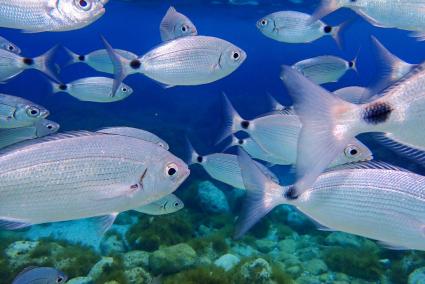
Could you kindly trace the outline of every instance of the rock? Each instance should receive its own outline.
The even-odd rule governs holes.
[[[323,261],[319,259],[313,259],[309,261],[308,261],[303,265],[305,270],[312,274],[313,275],[319,275],[326,272],[328,268],[324,261]]]
[[[303,275],[296,279],[296,283],[299,284],[322,284],[322,282],[317,278],[313,276]]]
[[[305,227],[306,224],[309,223],[309,219],[306,216],[295,210],[292,211],[287,214],[287,223],[290,227],[297,228],[301,228]]]
[[[256,240],[255,243],[258,250],[263,253],[268,253],[273,250],[276,246],[276,242],[271,240],[265,239],[258,239],[260,240]]]
[[[297,244],[295,240],[291,239],[285,239],[281,241],[278,244],[279,249],[283,252],[291,254],[295,252],[297,247]]]
[[[212,262],[210,258],[211,257],[206,256],[202,256],[197,259],[196,264],[198,266],[208,266],[212,264]]]
[[[295,266],[291,266],[286,269],[286,272],[291,275],[291,276],[295,278],[301,275],[302,271],[301,266],[299,265],[293,265]]]
[[[123,255],[123,260],[125,269],[131,269],[135,267],[139,267],[148,268],[149,266],[149,259],[150,253],[144,251],[140,251],[134,250],[136,251],[131,251]]]
[[[198,184],[197,199],[201,208],[207,212],[214,213],[226,213],[230,211],[228,202],[224,193],[209,181],[205,181]]]
[[[197,255],[193,248],[188,245],[184,243],[176,245],[159,249],[151,254],[149,258],[149,264],[150,268],[154,274],[166,274],[175,273],[187,268],[191,267],[196,262]]]
[[[425,267],[422,267],[415,270],[409,275],[408,280],[408,284],[425,284]]]
[[[237,244],[232,247],[231,248],[231,252],[236,255],[244,256],[245,257],[249,257],[254,255],[258,255],[258,251],[251,247],[251,246],[240,243],[235,243]]]
[[[140,267],[136,267],[129,270],[126,270],[124,273],[126,276],[129,284],[145,284],[150,283],[152,282],[152,278],[151,275],[142,268]]]
[[[248,283],[252,283],[261,284],[270,283],[272,274],[272,270],[268,262],[262,258],[258,258],[256,259],[248,262],[242,265],[240,271],[241,275],[245,280]]]
[[[349,246],[350,247],[360,248],[362,245],[362,240],[360,237],[353,235],[341,232],[333,232],[327,236],[324,242],[328,245]]]
[[[113,264],[114,260],[112,257],[102,257],[102,259],[97,262],[91,269],[88,275],[90,277],[94,279],[95,280],[100,277],[106,267],[110,266]]]
[[[90,277],[79,277],[75,278],[68,280],[67,284],[92,284],[94,283],[92,278]]]
[[[215,261],[214,264],[215,265],[224,269],[225,271],[229,271],[230,270],[234,267],[240,262],[240,258],[234,255],[230,254],[226,254],[222,256]]]
[[[113,253],[123,253],[126,251],[126,247],[124,242],[121,236],[118,236],[114,234],[112,234],[105,238],[103,238],[100,244],[100,249],[103,255],[109,255]]]
[[[5,253],[8,260],[9,260],[10,266],[16,268],[20,266],[25,263],[28,263],[30,259],[30,255],[33,250],[38,246],[39,242],[35,241],[16,241],[8,246],[5,250]]]

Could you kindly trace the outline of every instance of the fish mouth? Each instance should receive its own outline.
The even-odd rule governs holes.
[[[49,116],[50,114],[51,113],[47,110],[44,110],[43,112],[42,110],[40,114],[41,118],[45,118]]]

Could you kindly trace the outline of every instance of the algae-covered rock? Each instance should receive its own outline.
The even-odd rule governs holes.
[[[226,271],[228,271],[232,269],[234,267],[240,262],[240,258],[234,255],[230,254],[226,254],[218,258],[214,263],[214,265],[223,269]]]
[[[149,284],[152,282],[152,278],[151,275],[142,268],[140,267],[136,267],[129,270],[127,270],[123,273],[126,275],[127,280],[129,284]]]
[[[362,239],[359,237],[351,234],[340,232],[333,232],[327,236],[324,242],[328,245],[351,246],[350,247],[360,248],[362,245]]]
[[[115,234],[110,234],[110,235],[103,238],[100,244],[100,249],[103,255],[109,255],[113,253],[122,253],[126,251],[126,247],[124,241],[122,237]]]
[[[187,268],[191,267],[196,262],[197,255],[193,248],[188,245],[183,243],[172,246],[161,248],[150,255],[149,260],[149,264],[151,269],[153,273],[158,274],[164,274],[175,273]]]
[[[291,254],[294,253],[297,247],[297,243],[295,240],[291,239],[284,239],[278,243],[278,246],[279,248],[282,252]]]
[[[215,186],[215,185],[208,181],[205,181],[198,184],[197,199],[201,208],[207,212],[214,213],[225,213],[230,211],[229,205],[226,197],[222,191]]]
[[[112,266],[114,259],[111,257],[102,257],[102,259],[97,262],[91,269],[88,275],[90,277],[96,280],[97,279],[101,276],[105,269],[106,268]]]
[[[244,282],[250,283],[254,283],[263,284],[271,282],[272,274],[272,269],[268,262],[262,258],[258,258],[254,260],[247,262],[241,266],[240,271],[241,276],[244,280]]]
[[[299,284],[321,284],[323,283],[319,279],[314,276],[307,275],[303,275],[296,279],[296,283]]]
[[[5,254],[8,260],[11,267],[16,268],[25,264],[31,261],[31,257],[30,256],[31,254],[39,244],[39,242],[37,241],[16,241],[8,246],[5,251]]]
[[[271,240],[265,239],[260,239],[255,241],[255,244],[258,250],[263,253],[268,253],[273,250],[276,246],[276,242]]]
[[[303,265],[305,270],[313,275],[319,275],[327,271],[328,268],[327,267],[326,263],[319,259],[313,259],[309,261],[308,261]]]
[[[143,251],[139,251],[135,250],[124,254],[123,257],[124,266],[126,269],[130,269],[136,267],[141,267],[145,268],[149,267],[149,259],[150,253]]]
[[[67,284],[92,284],[94,283],[92,278],[90,277],[79,277],[75,278],[68,280]]]
[[[425,267],[422,267],[415,270],[409,275],[408,280],[408,284],[425,284]]]

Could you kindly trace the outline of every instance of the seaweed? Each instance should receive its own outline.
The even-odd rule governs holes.
[[[182,284],[180,283],[189,284],[196,284],[200,283],[207,284],[228,284],[233,283],[231,280],[231,274],[225,272],[224,270],[213,265],[205,266],[195,268],[180,272],[176,274],[170,276],[164,279],[164,284]]]
[[[114,255],[113,257],[114,261],[111,265],[106,265],[103,269],[103,273],[98,277],[94,283],[97,284],[103,284],[109,281],[115,281],[121,284],[127,284],[128,280],[124,272],[124,266],[122,257],[118,255]]]

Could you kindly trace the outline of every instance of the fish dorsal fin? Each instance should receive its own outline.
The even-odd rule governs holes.
[[[25,268],[15,277],[17,278],[30,271],[36,269],[40,267],[37,266],[30,266]]]
[[[407,81],[419,73],[423,72],[425,69],[425,62],[419,64],[414,67],[412,67],[411,71],[408,73],[402,78],[393,84],[383,90],[383,95],[395,89],[401,85],[402,85]]]
[[[163,140],[154,134],[150,132],[143,130],[134,128],[126,127],[114,127],[112,128],[106,128],[98,130],[97,133],[99,133],[113,135],[125,136],[134,138],[153,143],[158,145],[167,150],[169,149],[169,145]]]
[[[352,163],[341,165],[331,168],[325,172],[330,172],[349,169],[355,170],[358,169],[371,169],[390,170],[407,172],[411,172],[409,170],[399,167],[390,164],[385,162],[379,161],[363,161],[365,162]]]

